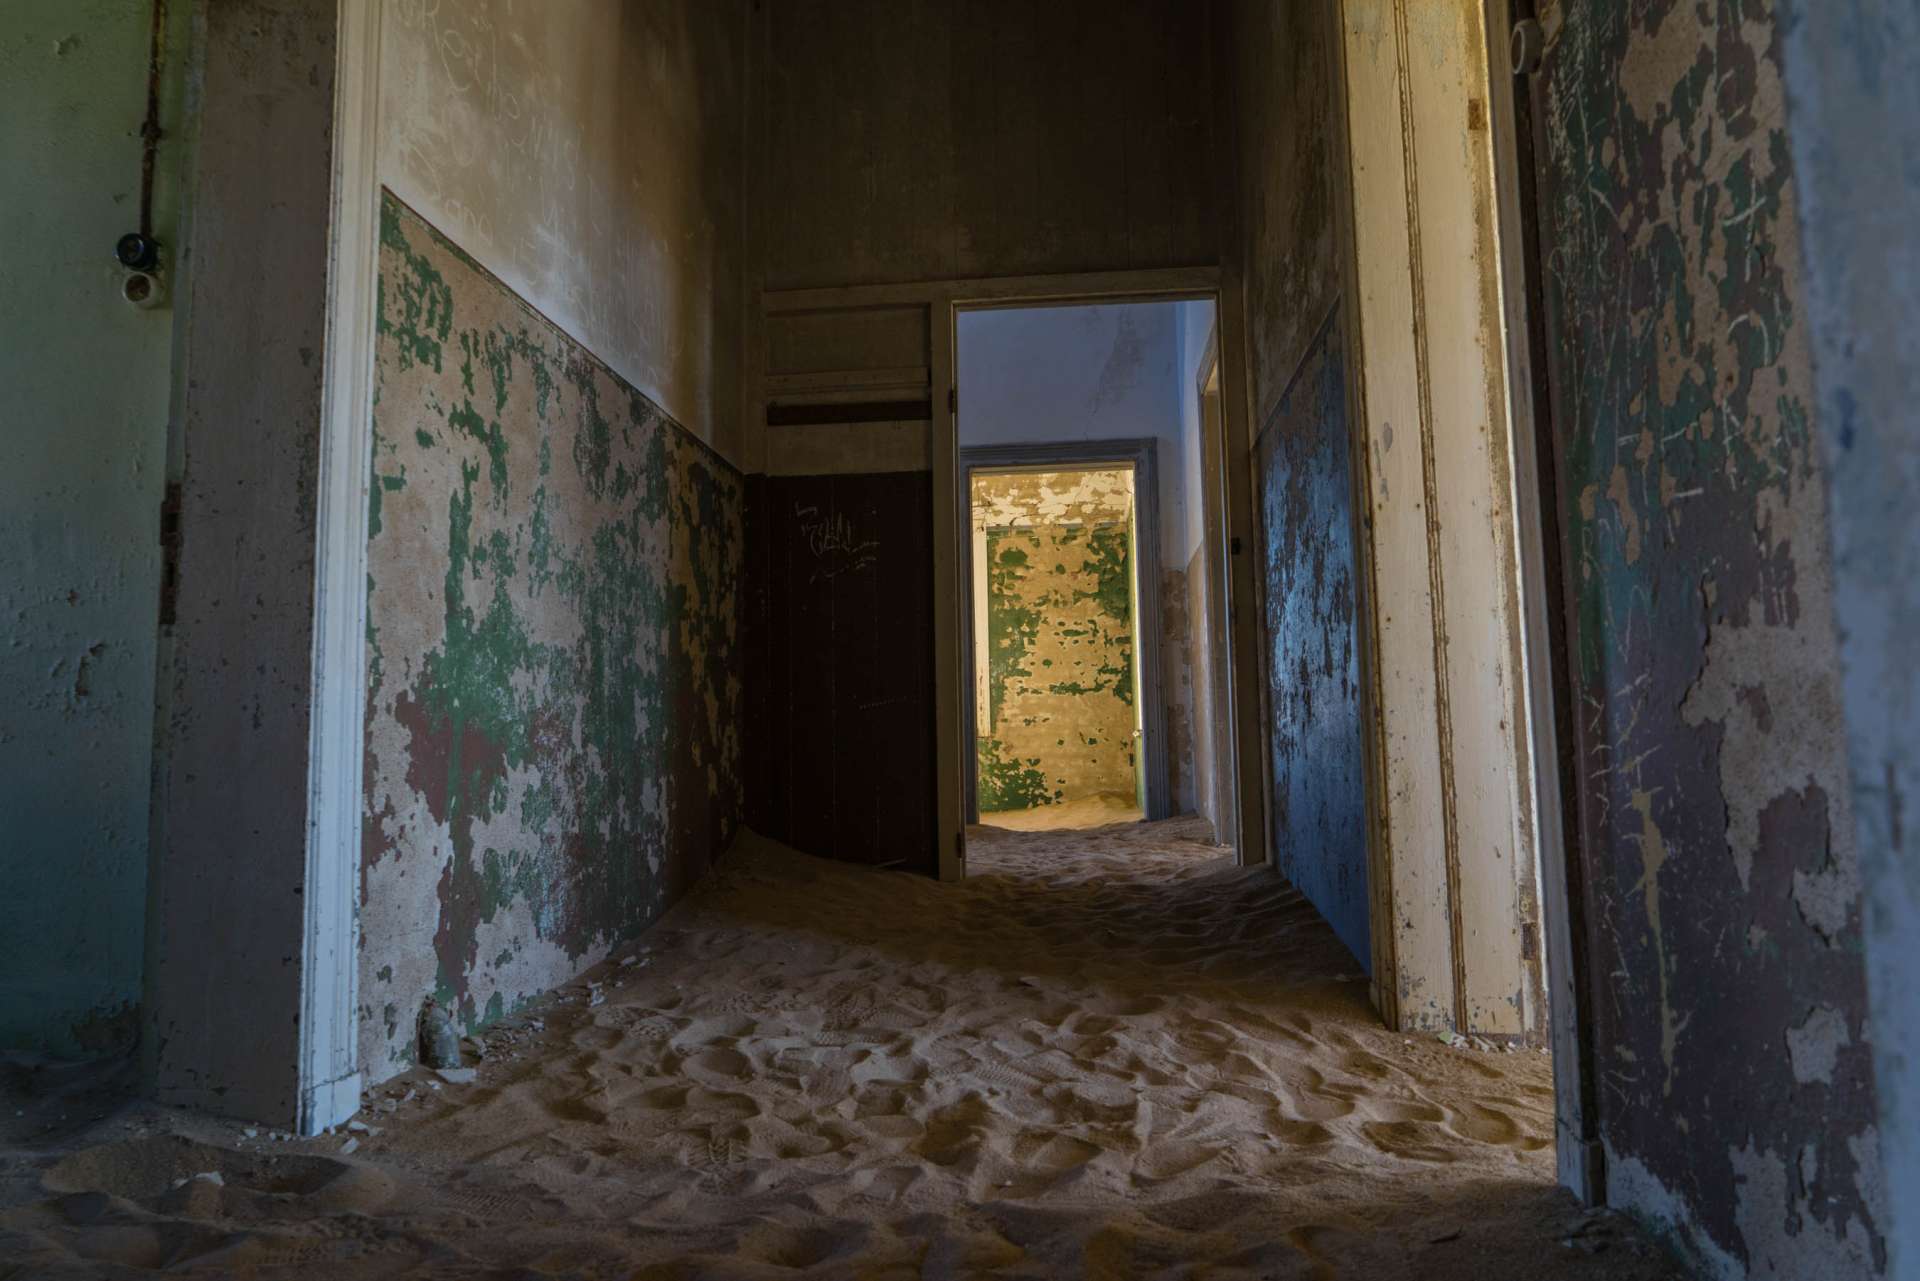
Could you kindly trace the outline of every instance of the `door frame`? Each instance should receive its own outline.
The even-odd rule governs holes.
[[[1254,629],[1261,608],[1250,549],[1256,546],[1250,467],[1232,465],[1236,455],[1228,442],[1240,442],[1243,461],[1250,441],[1250,387],[1245,350],[1244,297],[1238,278],[1216,266],[1206,266],[951,282],[931,300],[933,395],[932,467],[934,480],[937,768],[940,792],[940,880],[965,877],[965,845],[962,754],[966,749],[959,702],[965,678],[952,637],[958,626],[960,584],[957,545],[965,525],[957,435],[957,313],[963,309],[1206,300],[1214,303],[1222,393],[1220,480],[1225,497],[1224,528],[1216,533],[1227,555],[1230,698],[1224,712],[1230,719],[1235,811],[1220,826],[1233,836],[1235,862],[1243,867],[1268,861],[1267,797],[1271,794],[1260,717],[1258,652]]]
[[[298,1132],[311,1135],[345,1120],[361,1106],[358,1043],[359,906],[365,739],[368,522],[373,432],[373,388],[380,194],[377,170],[381,41],[384,0],[340,0],[330,281],[321,413],[322,441],[316,535],[313,691],[309,772],[307,878],[300,1020]]]
[[[1531,741],[1549,1022],[1556,1099],[1556,1155],[1560,1182],[1589,1205],[1605,1201],[1604,1151],[1598,1137],[1593,987],[1584,900],[1578,735],[1571,667],[1574,618],[1566,570],[1571,552],[1565,542],[1553,428],[1562,415],[1548,372],[1544,242],[1534,166],[1538,136],[1531,78],[1512,65],[1508,40],[1518,21],[1535,19],[1535,0],[1484,0],[1501,300],[1504,313],[1524,646]]]
[[[761,294],[763,316],[818,311],[913,307],[927,308],[934,571],[935,737],[938,877],[942,880],[961,880],[965,871],[962,696],[965,679],[959,650],[959,541],[964,522],[956,428],[956,317],[958,309],[1193,300],[1213,300],[1220,332],[1223,438],[1240,446],[1222,448],[1229,571],[1231,697],[1237,812],[1225,829],[1233,833],[1236,859],[1243,864],[1266,861],[1266,771],[1258,713],[1257,647],[1253,630],[1259,608],[1251,556],[1243,552],[1255,545],[1249,467],[1232,465],[1251,443],[1242,285],[1231,273],[1211,265],[1045,275],[938,280],[771,291]]]
[[[1216,754],[1212,802],[1216,843],[1225,843],[1236,830],[1241,782],[1239,769],[1233,767],[1236,743],[1233,710],[1232,630],[1229,619],[1228,487],[1226,477],[1224,382],[1222,371],[1220,317],[1217,310],[1190,392],[1196,399],[1204,477],[1202,526],[1207,554],[1203,563],[1207,609],[1205,645],[1216,658],[1209,666],[1208,706],[1215,747],[1227,745],[1224,760]],[[1261,694],[1263,714],[1266,705],[1264,689]],[[1202,692],[1195,690],[1196,707]]]
[[[1212,300],[1221,337],[1220,352],[1224,441],[1249,441],[1247,372],[1238,342],[1243,330],[1238,282],[1217,266],[1208,266],[950,282],[930,299],[933,388],[932,464],[935,493],[936,728],[941,812],[940,877],[944,880],[964,877],[965,845],[961,754],[966,750],[960,703],[965,676],[952,637],[958,626],[960,577],[957,547],[964,524],[957,433],[957,314],[961,309],[1197,300]],[[1220,450],[1227,507],[1221,541],[1231,549],[1230,701],[1225,713],[1231,717],[1237,809],[1223,827],[1234,834],[1235,860],[1242,865],[1266,861],[1266,763],[1260,751],[1257,656],[1251,629],[1259,610],[1251,557],[1243,551],[1255,545],[1249,468],[1231,466],[1232,450]]]
[[[1583,911],[1573,690],[1567,660],[1571,630],[1552,443],[1555,406],[1546,373],[1545,259],[1531,170],[1536,124],[1531,103],[1509,64],[1508,38],[1516,20],[1533,16],[1534,0],[1482,0],[1493,156],[1492,180],[1509,423],[1524,689],[1528,711],[1528,792],[1520,801],[1533,806],[1548,1024],[1555,1082],[1556,1146],[1560,1182],[1589,1204],[1605,1199],[1603,1153],[1597,1138],[1590,951]],[[1365,596],[1377,600],[1371,541],[1359,520],[1370,461],[1359,433],[1365,420],[1365,346],[1356,305],[1357,253],[1343,0],[1323,0],[1326,28],[1335,43],[1332,99],[1334,186],[1349,360],[1348,393],[1355,433],[1350,442],[1356,493],[1356,552]],[[1390,860],[1382,856],[1385,796],[1377,646],[1370,608],[1362,608],[1358,626],[1367,735],[1368,835],[1375,968],[1375,1003],[1389,1025],[1395,1025],[1399,967],[1391,931],[1379,927],[1392,896]]]
[[[960,632],[962,668],[969,682],[961,707],[968,750],[963,753],[964,799],[968,823],[978,823],[978,748],[977,699],[970,694],[977,679],[974,631],[977,622],[973,592],[975,573],[971,520],[971,483],[974,472],[1005,473],[1046,470],[1081,471],[1130,466],[1134,474],[1133,563],[1139,603],[1131,622],[1135,636],[1135,663],[1139,676],[1139,717],[1146,792],[1144,809],[1148,820],[1169,817],[1171,802],[1161,628],[1162,623],[1160,538],[1162,534],[1158,486],[1157,440],[1150,438],[1111,439],[961,447],[959,451],[959,484],[967,500],[961,509],[967,529],[960,541],[960,582],[963,599]]]

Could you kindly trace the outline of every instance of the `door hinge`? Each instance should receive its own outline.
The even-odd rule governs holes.
[[[964,862],[966,857],[965,836],[963,830],[956,830],[954,840],[956,858]]]
[[[1539,70],[1544,56],[1545,46],[1545,33],[1540,23],[1531,17],[1515,22],[1510,39],[1510,62],[1514,76],[1531,76]]]
[[[957,388],[950,388],[947,400],[950,414],[957,414]]]

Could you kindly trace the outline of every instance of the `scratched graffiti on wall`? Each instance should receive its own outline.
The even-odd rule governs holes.
[[[476,1026],[571,977],[658,916],[733,834],[740,806],[735,598],[742,569],[741,479],[730,466],[389,195],[382,208],[369,568],[369,673],[362,912],[362,1060],[375,1080],[411,1062],[416,1010],[432,994]]]
[[[982,624],[977,633],[977,733],[979,809],[984,813],[1030,808],[1064,801],[1136,795],[1132,475],[1126,470],[1059,473],[982,473],[973,478],[973,519]]]
[[[1875,1206],[1879,1173],[1861,955],[1859,886],[1848,805],[1823,493],[1808,417],[1813,399],[1776,15],[1767,0],[1659,0],[1628,6],[1550,4],[1542,169],[1557,438],[1576,644],[1576,724],[1595,1000],[1600,1120],[1614,1202],[1669,1218],[1716,1275],[1857,1277],[1886,1266]]]

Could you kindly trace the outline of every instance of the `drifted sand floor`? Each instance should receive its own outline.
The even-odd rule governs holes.
[[[1237,870],[1192,819],[1075,831],[973,831],[970,878],[958,886],[813,860],[749,837],[635,949],[576,990],[494,1032],[473,1084],[436,1083],[416,1072],[372,1091],[363,1131],[295,1142],[142,1105],[112,1104],[80,1087],[9,1099],[0,1158],[0,1278],[168,1274],[323,1277],[793,1277],[1652,1278],[1682,1275],[1622,1219],[1583,1214],[1553,1184],[1550,1066],[1539,1053],[1482,1053],[1384,1032],[1372,1017],[1355,963],[1301,897],[1263,869]]]

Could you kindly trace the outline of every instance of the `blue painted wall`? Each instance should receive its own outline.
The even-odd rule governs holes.
[[[1262,521],[1264,594],[1262,648],[1270,716],[1267,727],[1273,787],[1270,815],[1276,868],[1314,903],[1364,968],[1371,972],[1363,778],[1364,745],[1355,628],[1356,592],[1343,338],[1338,303],[1325,319],[1257,440],[1255,453]]]
[[[1920,399],[1920,205],[1920,6],[1889,0],[1837,5],[1827,0],[1784,0],[1782,39],[1818,401],[1818,435],[1832,499],[1835,611],[1840,634],[1855,832],[1863,889],[1862,918],[1880,1124],[1881,1175],[1890,1277],[1920,1279],[1920,983],[1920,848],[1911,835],[1913,798],[1920,797],[1920,677],[1912,658],[1920,614],[1920,423],[1912,408]]]

